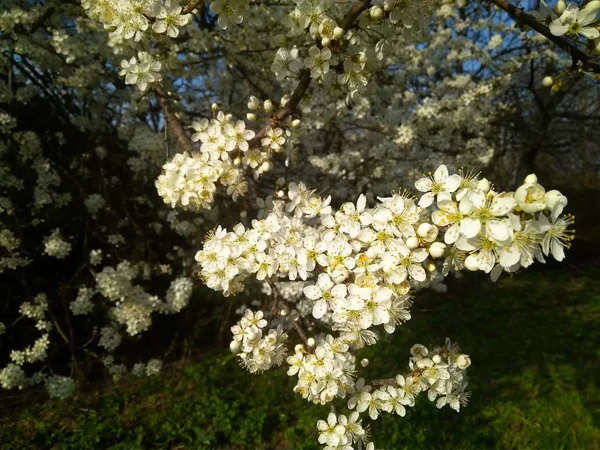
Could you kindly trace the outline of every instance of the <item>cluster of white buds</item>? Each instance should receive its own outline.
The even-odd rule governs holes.
[[[248,186],[244,176],[244,168],[251,165],[254,150],[249,150],[249,142],[256,134],[251,130],[247,129],[244,121],[233,122],[231,116],[220,112],[210,121],[206,119],[191,124],[195,131],[192,137],[192,141],[202,143],[199,152],[190,155],[186,152],[178,154],[170,161],[163,166],[163,172],[156,181],[156,187],[160,196],[173,207],[177,206],[210,209],[216,190],[216,183],[219,182],[227,188],[227,193],[235,200],[247,192]]]
[[[101,1],[91,0],[82,0],[82,6],[89,17],[102,23],[110,33],[112,42],[122,39],[132,39],[136,42],[141,41],[145,33],[150,29],[158,35],[165,34],[172,38],[176,38],[179,34],[179,29],[191,22],[191,14],[185,11],[177,0],[119,0],[105,0]]]
[[[252,373],[262,372],[272,367],[281,365],[285,359],[287,350],[285,345],[289,336],[283,330],[281,326],[263,333],[263,329],[267,324],[262,311],[253,312],[248,308],[241,320],[231,328],[233,335],[233,340],[229,346],[233,351],[237,352],[243,366]]]

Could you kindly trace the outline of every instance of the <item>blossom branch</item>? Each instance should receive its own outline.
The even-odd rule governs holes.
[[[526,13],[520,8],[516,7],[508,2],[508,0],[485,0],[489,3],[493,4],[508,13],[512,18],[525,24],[544,36],[570,55],[573,59],[574,63],[574,67],[576,67],[576,62],[579,61],[596,73],[600,74],[600,64],[594,61],[592,57],[581,50],[567,39],[552,34],[547,26],[537,20],[532,16]]]
[[[251,147],[258,146],[265,135],[269,127],[275,127],[293,113],[300,102],[306,93],[312,81],[310,70],[304,68],[300,73],[299,82],[286,105],[275,114],[271,119],[268,125],[259,130],[254,137],[249,143]],[[359,15],[368,8],[371,0],[359,0],[352,5],[342,19],[340,26],[345,32],[352,28]]]

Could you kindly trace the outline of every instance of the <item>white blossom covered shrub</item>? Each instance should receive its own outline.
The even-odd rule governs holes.
[[[539,149],[523,144],[532,132],[547,133],[565,105],[593,118],[598,97],[598,3],[545,5],[527,13],[503,0],[490,0],[503,14],[472,1],[308,0],[269,2],[148,0],[8,1],[0,15],[3,81],[0,85],[0,274],[9,291],[0,340],[19,333],[30,341],[1,356],[0,385],[8,390],[42,383],[51,397],[66,398],[85,377],[83,365],[102,364],[113,378],[156,375],[163,365],[159,359],[134,360],[121,349],[152,333],[153,323],[191,307],[195,290],[209,303],[209,289],[236,300],[242,316],[232,328],[231,346],[242,366],[255,374],[284,364],[297,381],[294,391],[311,403],[344,405],[315,425],[325,449],[374,448],[366,423],[385,412],[403,416],[422,391],[439,409],[447,405],[457,411],[468,402],[466,374],[471,359],[449,340],[434,348],[416,344],[410,350],[408,371],[373,380],[362,379],[354,351],[377,341],[411,318],[410,307],[417,290],[429,287],[444,292],[443,277],[460,270],[481,271],[495,279],[551,257],[561,262],[573,237],[573,217],[563,213],[568,199],[556,189],[546,190],[531,170]],[[511,174],[488,181],[477,170],[502,163],[512,167]],[[577,128],[557,135],[579,136],[593,133],[593,121],[565,122]],[[573,168],[575,158],[555,158]]]

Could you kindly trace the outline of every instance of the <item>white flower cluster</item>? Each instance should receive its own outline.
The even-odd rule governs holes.
[[[0,371],[0,384],[3,389],[12,389],[16,387],[23,389],[28,383],[25,373],[22,368],[15,364],[11,363],[6,366],[5,368]]]
[[[231,116],[220,112],[210,122],[206,119],[192,124],[195,132],[191,140],[195,142],[202,141],[200,152],[189,156],[186,152],[178,154],[169,162],[163,166],[163,173],[156,182],[158,192],[165,202],[173,207],[177,206],[210,209],[216,189],[216,182],[220,182],[223,186],[227,187],[227,193],[235,200],[249,189],[244,176],[244,166],[249,166],[254,150],[249,150],[249,142],[256,134],[252,131],[247,129],[244,121],[233,122]]]
[[[148,377],[157,375],[161,371],[162,367],[162,361],[155,359],[151,359],[147,364],[143,363],[138,363],[133,366],[131,373],[135,376],[139,377],[146,376]]]
[[[99,194],[92,194],[85,198],[84,203],[87,209],[92,215],[96,215],[106,204],[105,199]]]
[[[441,165],[434,174],[416,181],[416,188],[424,193],[418,204],[425,207],[435,204],[431,217],[433,224],[428,229],[432,237],[437,236],[438,229],[444,232],[443,241],[436,243],[441,255],[445,253],[444,274],[452,268],[459,269],[463,267],[473,271],[480,270],[491,274],[492,279],[497,279],[503,271],[512,272],[529,266],[536,260],[545,263],[544,256],[551,254],[560,262],[564,257],[564,246],[568,247],[573,237],[573,231],[569,229],[573,222],[572,216],[560,216],[567,203],[566,197],[556,190],[547,191],[539,184],[536,175],[529,175],[515,192],[497,192],[493,190],[489,181],[484,178],[480,180],[474,175],[449,175],[446,166]]]
[[[94,305],[91,300],[95,293],[93,290],[87,287],[80,287],[76,299],[70,303],[69,307],[74,315],[84,315],[89,314],[92,310]]]
[[[63,376],[53,375],[46,378],[45,382],[45,386],[48,393],[51,398],[65,399],[70,398],[73,394],[76,388],[75,382],[72,378]]]
[[[285,346],[288,336],[283,331],[281,326],[263,333],[263,329],[267,324],[262,311],[253,312],[248,308],[241,320],[231,328],[233,335],[233,340],[229,346],[233,351],[237,352],[243,366],[252,373],[257,373],[265,371],[272,367],[281,365],[285,359],[287,351]]]
[[[166,34],[173,39],[179,35],[179,29],[189,23],[191,19],[191,14],[185,12],[177,0],[105,0],[101,1],[91,0],[82,0],[82,6],[90,18],[98,21],[104,25],[105,29],[110,30],[112,42],[122,39],[132,39],[136,42],[141,41],[146,31],[150,28],[157,34]]]
[[[151,295],[144,290],[142,286],[132,284],[133,280],[138,276],[139,269],[127,261],[119,263],[116,268],[105,266],[101,272],[96,275],[96,291],[116,304],[111,309],[111,314],[118,324],[125,325],[128,334],[133,336],[148,329],[151,323],[151,316],[152,312],[166,313],[174,313],[180,311],[187,303],[191,294],[191,280],[184,278],[178,278],[172,282],[167,294],[167,299],[164,303],[159,297]]]
[[[368,434],[366,429],[362,425],[362,420],[359,420],[359,412],[354,412],[347,416],[343,414],[338,415],[331,413],[327,416],[327,421],[321,419],[317,423],[317,428],[319,432],[318,443],[326,445],[325,450],[331,450],[340,449],[345,450],[352,449],[351,443],[364,442],[366,450],[374,450],[374,444],[368,441]]]
[[[466,390],[465,372],[471,363],[469,356],[461,353],[456,345],[447,340],[445,346],[429,349],[419,344],[414,345],[411,349],[411,357],[409,361],[410,372],[405,376],[399,374],[394,379],[374,380],[371,385],[362,378],[352,385],[351,396],[347,404],[348,408],[355,411],[348,416],[329,414],[327,421],[319,420],[316,425],[319,432],[319,443],[325,444],[325,450],[342,449],[353,449],[352,444],[361,442],[371,448],[375,447],[373,443],[367,443],[368,436],[361,424],[360,414],[366,411],[372,420],[376,420],[381,412],[385,412],[405,416],[407,407],[415,406],[415,399],[418,394],[426,391],[430,401],[436,401],[436,407],[441,408],[447,404],[457,411],[468,402],[469,394]],[[373,385],[380,386],[377,390]]]
[[[152,321],[151,315],[154,311],[163,314],[172,314],[180,311],[187,305],[192,292],[192,283],[190,279],[183,277],[177,278],[172,281],[166,295],[166,301],[162,301],[159,297],[149,294],[142,286],[133,284],[133,280],[139,275],[139,268],[127,261],[123,261],[114,268],[106,265],[100,273],[96,274],[96,287],[94,291],[85,291],[85,295],[92,295],[97,292],[116,304],[111,309],[111,314],[116,322],[125,326],[129,335],[134,336],[148,329]],[[102,335],[101,345],[112,350],[116,347],[112,332],[104,331],[113,328],[105,328],[102,333],[109,333],[111,337]]]
[[[44,360],[47,355],[47,351],[50,343],[48,331],[51,329],[51,324],[46,318],[46,313],[48,309],[48,302],[46,294],[38,294],[33,300],[33,302],[25,302],[21,304],[19,311],[23,316],[35,321],[35,328],[43,333],[40,337],[35,340],[33,344],[22,350],[11,350],[10,357],[12,362],[21,367],[24,363],[33,363]]]
[[[161,62],[157,60],[150,54],[144,51],[139,51],[136,57],[132,57],[128,60],[122,60],[121,65],[120,75],[125,77],[125,83],[129,85],[136,85],[142,92],[146,91],[150,84],[163,80],[160,71],[162,66]]]
[[[55,258],[62,259],[69,255],[72,246],[69,242],[65,241],[61,234],[59,229],[56,229],[54,232],[44,239],[44,250],[46,254]]]
[[[100,331],[100,338],[98,344],[101,347],[105,348],[109,352],[114,351],[120,344],[122,340],[122,336],[116,328],[108,326],[110,327],[103,327]]]
[[[288,357],[287,362],[290,366],[287,372],[290,376],[298,374],[298,382],[294,388],[295,392],[299,393],[302,397],[316,404],[325,404],[331,401],[336,397],[344,398],[347,392],[352,391],[354,384],[353,377],[355,370],[355,364],[354,357],[348,352],[349,346],[342,339],[327,335],[325,339],[309,352],[303,345],[296,345],[294,355]]]

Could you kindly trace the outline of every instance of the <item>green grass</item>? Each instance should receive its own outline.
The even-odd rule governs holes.
[[[600,278],[593,270],[565,272],[547,267],[535,272],[526,272],[493,284],[479,276],[469,276],[452,282],[448,294],[425,292],[417,295],[412,320],[374,347],[363,350],[360,356],[369,358],[372,364],[361,372],[366,378],[388,376],[405,370],[410,346],[414,343],[440,344],[447,336],[458,342],[474,361],[469,371],[472,402],[458,414],[449,409],[438,410],[422,397],[404,418],[385,415],[371,425],[377,448],[598,448],[600,441],[599,419],[600,415]],[[0,421],[0,447],[4,449],[31,448],[194,448],[278,448],[317,449],[315,421],[328,415],[328,408],[309,404],[292,392],[294,381],[281,369],[262,375],[251,375],[238,367],[236,360],[228,352],[216,351],[180,368],[172,367],[160,377],[120,385],[101,392],[83,394],[73,402],[64,403],[53,401],[27,407]]]

